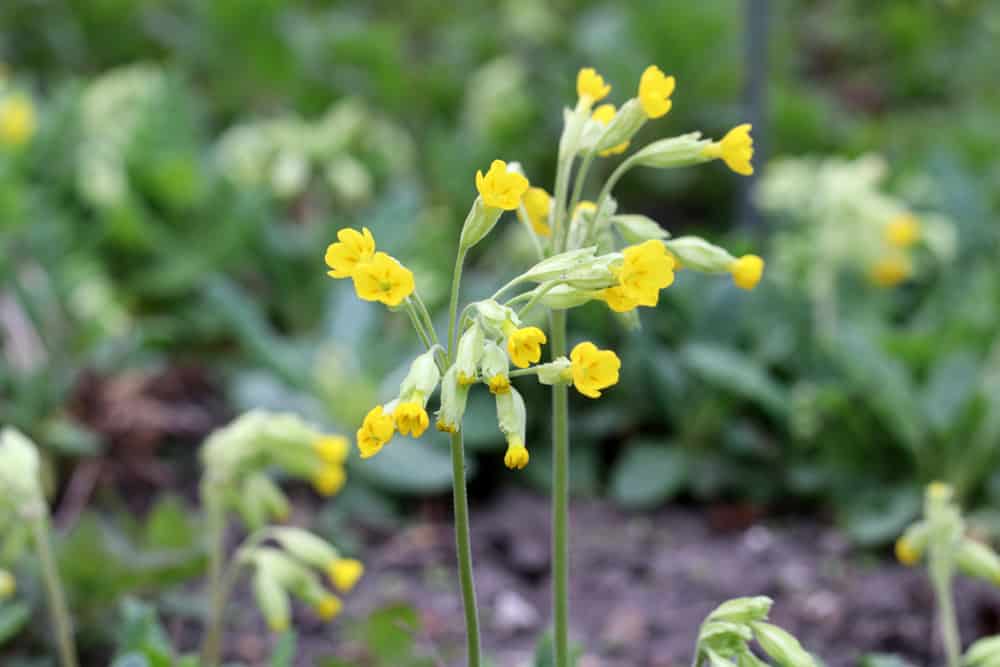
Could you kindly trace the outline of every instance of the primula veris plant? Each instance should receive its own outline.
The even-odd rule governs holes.
[[[982,639],[974,643],[963,657],[953,597],[952,578],[959,572],[1000,586],[1000,557],[990,546],[966,536],[966,527],[952,487],[941,482],[928,484],[925,493],[923,517],[910,526],[897,541],[895,546],[896,556],[903,565],[912,566],[924,562],[936,596],[938,607],[938,625],[947,660],[948,667],[994,665],[1000,661],[1000,636]]]
[[[769,663],[761,660],[753,650],[754,642],[767,657],[783,667],[815,667],[817,662],[788,631],[766,621],[772,605],[772,600],[763,596],[731,599],[717,607],[705,620],[700,627],[693,663],[694,667],[706,664],[716,667],[763,667]]]
[[[341,229],[325,254],[330,278],[351,280],[358,297],[406,312],[426,351],[413,361],[395,396],[371,408],[356,433],[362,458],[376,456],[397,435],[420,437],[432,422],[427,406],[433,392],[440,390],[435,427],[450,434],[459,568],[467,625],[469,666],[480,666],[480,645],[469,541],[462,425],[468,394],[480,384],[495,397],[498,427],[508,442],[503,464],[517,471],[530,464],[530,446],[526,439],[526,405],[514,382],[528,376],[553,387],[553,480],[554,646],[556,667],[568,667],[567,537],[568,485],[568,387],[593,400],[618,383],[621,363],[617,353],[585,340],[567,347],[566,311],[592,301],[602,302],[628,323],[636,324],[640,307],[655,307],[680,269],[731,275],[736,286],[752,290],[762,278],[765,262],[754,254],[739,258],[697,237],[672,238],[657,222],[641,215],[619,213],[611,191],[620,178],[634,167],[681,168],[718,160],[740,175],[752,174],[753,145],[749,125],[739,125],[719,141],[703,139],[698,132],[658,140],[628,155],[610,175],[593,202],[582,199],[592,161],[622,154],[632,148],[635,135],[646,123],[666,116],[672,108],[676,80],[654,65],[641,72],[635,94],[618,108],[609,103],[594,106],[608,97],[613,88],[593,67],[579,70],[576,107],[563,111],[564,127],[558,146],[558,167],[552,192],[531,183],[519,164],[497,159],[470,179],[478,195],[473,201],[458,240],[446,333],[439,337],[410,270],[397,259],[380,251],[369,230]],[[521,224],[537,252],[537,262],[499,288],[492,296],[459,307],[462,272],[467,252],[489,234],[508,210]],[[547,331],[530,317],[549,314]],[[542,363],[545,348],[551,360]]]

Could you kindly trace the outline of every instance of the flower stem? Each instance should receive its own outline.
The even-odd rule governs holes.
[[[52,551],[48,517],[43,514],[31,521],[32,535],[39,560],[49,605],[49,609],[60,659],[61,667],[75,667],[79,665],[74,643],[72,626],[64,592],[55,563]]]
[[[931,574],[938,605],[939,625],[947,661],[947,667],[960,667],[961,661],[961,647],[957,620],[953,600],[950,574],[943,572]]]
[[[456,320],[459,295],[464,262],[467,250],[460,247],[456,259],[450,296],[449,313],[449,324],[446,343],[450,362],[454,360],[455,350]]]
[[[213,667],[219,664],[221,657],[221,636],[226,594],[223,584],[224,536],[225,514],[219,503],[209,498],[205,493],[206,527],[208,535],[209,563],[208,568],[209,590],[209,609],[201,652],[201,660],[205,667]]]
[[[473,576],[468,503],[466,492],[463,437],[460,431],[451,435],[451,450],[453,470],[453,488],[456,546],[466,625],[467,651],[467,667],[480,667],[480,640],[478,615]]]
[[[568,572],[569,568],[568,533],[569,467],[568,414],[568,387],[564,384],[557,384],[552,386],[553,398],[553,490],[552,523],[553,593],[554,639],[555,667],[569,667],[568,618]],[[566,311],[554,309],[551,313],[551,353],[553,359],[566,355]]]
[[[577,173],[569,205],[567,209],[568,216],[572,216],[574,211],[580,200],[582,193],[590,167],[594,159],[595,151],[590,151],[583,159]]]

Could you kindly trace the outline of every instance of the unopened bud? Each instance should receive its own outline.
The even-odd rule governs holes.
[[[970,576],[986,580],[996,585],[1000,585],[1000,558],[994,550],[984,544],[968,538],[962,538],[956,553],[956,563],[961,571]]]
[[[702,154],[705,147],[712,142],[706,140],[701,140],[701,132],[694,132],[676,137],[659,140],[648,145],[636,153],[632,159],[639,165],[657,168],[670,168],[687,166],[702,163],[709,160]]]
[[[765,596],[754,596],[737,598],[726,601],[719,606],[707,617],[706,621],[726,621],[736,623],[748,623],[754,621],[763,621],[768,617],[773,601]]]
[[[632,139],[648,118],[637,99],[632,98],[623,105],[611,120],[597,144],[595,150],[599,152],[613,148]]]
[[[751,626],[758,643],[765,652],[783,667],[815,667],[816,663],[814,658],[804,650],[798,640],[788,632],[777,626],[764,622],[752,622]]]
[[[683,266],[694,270],[709,273],[728,273],[736,258],[723,248],[710,243],[699,237],[691,236],[686,236],[668,240],[664,242],[668,250],[675,255]]]
[[[503,211],[499,208],[485,206],[481,196],[477,196],[468,214],[463,226],[460,238],[460,248],[465,251],[480,242],[494,227]]]

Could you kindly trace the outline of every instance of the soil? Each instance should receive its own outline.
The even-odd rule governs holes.
[[[856,552],[835,529],[806,517],[765,518],[717,510],[671,507],[649,514],[627,514],[600,500],[578,500],[571,507],[571,629],[584,651],[578,667],[671,667],[689,664],[698,627],[707,613],[724,600],[737,596],[766,595],[774,599],[771,620],[798,635],[804,646],[831,667],[855,665],[868,653],[895,653],[920,666],[943,663],[933,623],[933,595],[920,569],[907,569],[882,556]],[[506,491],[485,506],[473,506],[473,546],[484,648],[496,667],[531,666],[537,636],[549,625],[549,522],[547,498],[525,491]],[[422,628],[417,644],[440,665],[457,666],[464,663],[464,623],[455,567],[452,528],[443,512],[441,517],[414,521],[404,531],[380,537],[373,534],[365,559],[369,570],[358,590],[350,596],[341,628],[385,605],[403,602],[419,610]],[[964,578],[956,582],[956,600],[965,642],[1000,631],[1000,591]],[[336,655],[351,662],[362,656],[363,648],[302,614],[299,665],[314,665],[320,656]],[[232,648],[233,658],[261,665],[268,648],[260,633],[244,633]]]

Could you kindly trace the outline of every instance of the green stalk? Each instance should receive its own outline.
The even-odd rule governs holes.
[[[575,180],[574,186],[569,205],[567,209],[569,217],[572,215],[581,198],[584,185],[591,165],[595,156],[595,151],[589,151],[582,161]]]
[[[450,443],[453,471],[453,494],[455,525],[456,547],[466,626],[467,652],[467,667],[480,667],[480,654],[481,648],[478,614],[473,575],[468,503],[466,485],[463,436],[461,431],[452,434]],[[456,355],[456,322],[461,279],[466,250],[460,247],[456,260],[451,290],[449,310],[449,324],[447,338],[449,364],[453,363]]]
[[[961,646],[956,614],[953,601],[951,579],[947,573],[932,572],[932,578],[938,605],[939,625],[947,661],[947,667],[961,667]]]
[[[568,614],[568,577],[569,565],[568,536],[569,474],[568,403],[568,387],[564,384],[557,384],[552,386],[553,398],[553,490],[552,523],[554,649],[555,667],[569,667]],[[556,310],[551,313],[551,353],[553,359],[566,355],[566,310]]]
[[[218,502],[210,498],[209,494],[203,493],[205,499],[206,519],[206,528],[208,535],[209,562],[208,567],[209,593],[209,612],[206,621],[206,628],[201,650],[201,662],[207,667],[214,667],[220,663],[221,655],[221,637],[225,603],[227,593],[223,584],[224,544],[224,533],[225,515],[224,510]]]
[[[59,576],[52,552],[50,531],[48,517],[43,514],[31,521],[32,536],[38,556],[49,605],[49,610],[60,660],[61,667],[78,667],[78,660],[74,643],[72,626],[64,591]]]

